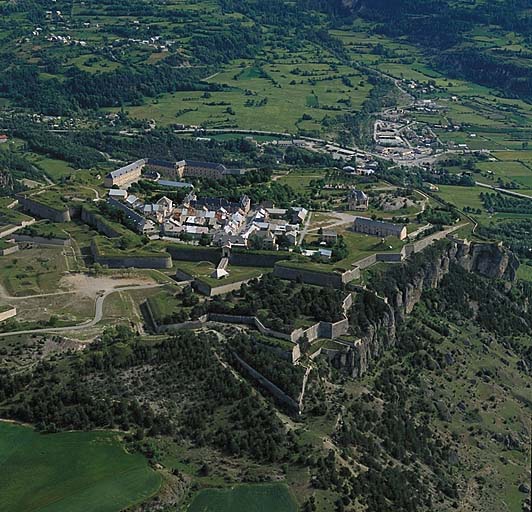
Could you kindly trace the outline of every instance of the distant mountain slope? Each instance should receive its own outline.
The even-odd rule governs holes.
[[[532,98],[532,53],[530,46],[532,35],[532,14],[529,0],[501,0],[494,2],[470,2],[446,0],[365,0],[362,4],[354,1],[353,6],[366,19],[376,23],[376,31],[391,37],[404,37],[422,47],[432,57],[434,66],[448,75],[473,81],[490,87],[494,87],[513,97]],[[516,38],[522,38],[525,48],[499,48],[496,39],[498,33],[503,31],[514,32]]]

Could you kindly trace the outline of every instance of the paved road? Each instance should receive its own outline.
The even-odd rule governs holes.
[[[505,189],[497,187],[487,184],[479,182],[475,182],[478,186],[494,190],[495,191],[520,198],[522,198],[532,200],[532,196],[530,196],[516,192],[512,190]]]
[[[299,244],[300,246],[303,242],[307,233],[309,230],[309,226],[311,221],[312,215],[312,211],[309,211],[308,216],[305,223],[303,228],[300,234],[299,240]]]
[[[164,284],[154,284],[150,285],[143,285],[118,287],[107,291],[97,297],[95,305],[95,314],[93,319],[74,326],[36,329],[4,333],[0,333],[0,338],[14,336],[24,334],[55,333],[60,333],[74,331],[79,331],[93,327],[101,321],[103,317],[103,307],[105,299],[112,293],[123,291],[129,291],[155,288],[164,286]]]

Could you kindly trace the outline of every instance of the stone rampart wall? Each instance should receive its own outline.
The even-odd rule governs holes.
[[[330,322],[320,322],[319,327],[319,337],[322,338],[333,339],[338,337],[347,333],[349,329],[349,323],[348,319],[344,319],[334,323]]]
[[[24,209],[39,217],[48,219],[58,223],[71,221],[73,217],[78,216],[80,212],[80,208],[66,208],[63,210],[58,210],[40,203],[30,198],[23,197],[19,197],[19,201]]]
[[[15,316],[16,316],[17,312],[16,308],[14,307],[12,307],[12,308],[5,311],[0,312],[0,322],[2,322],[6,320]]]
[[[12,226],[2,231],[0,231],[0,238],[4,238],[11,235],[17,231],[36,222],[35,219],[32,219],[28,221],[22,221],[20,225],[14,226]]]
[[[289,267],[276,264],[274,268],[274,275],[280,278],[295,281],[300,280],[305,283],[321,286],[331,286],[338,289],[343,287],[343,282],[342,275],[331,272],[330,273],[316,272],[311,270]]]
[[[268,267],[273,267],[278,261],[287,260],[288,254],[282,252],[278,253],[273,251],[269,254],[258,254],[251,251],[247,252],[233,251],[232,250],[229,256],[229,262],[234,265],[241,266]]]
[[[19,251],[19,246],[15,244],[15,245],[2,249],[0,249],[0,255],[2,256],[6,256],[14,253],[18,251]]]
[[[376,255],[377,261],[380,262],[395,263],[403,261],[404,257],[405,257],[403,253],[399,252],[400,253],[380,253]]]
[[[378,255],[374,254],[356,262],[355,264],[358,268],[362,270],[369,267],[373,265],[377,262],[377,256]]]
[[[247,363],[237,354],[233,352],[234,356],[243,369],[247,371],[250,376],[258,382],[277,399],[289,407],[294,412],[300,413],[299,403],[270,381]]]
[[[91,244],[91,249],[93,256],[95,262],[109,267],[110,268],[148,268],[152,269],[165,268],[172,268],[172,259],[169,254],[163,253],[159,256],[157,255],[144,257],[131,255],[132,256],[112,256],[100,255],[93,241]]]
[[[82,207],[81,213],[81,217],[82,221],[95,228],[99,232],[110,238],[115,238],[120,237],[120,233],[107,223],[101,220],[98,216]]]
[[[194,261],[208,261],[217,264],[221,257],[221,252],[218,248],[196,247],[188,249],[189,248],[181,248],[178,246],[169,244],[166,249],[168,253],[172,256],[173,260]]]
[[[30,243],[38,245],[63,246],[71,246],[71,239],[51,238],[37,236],[23,235],[15,234],[13,239],[17,242],[23,242]]]

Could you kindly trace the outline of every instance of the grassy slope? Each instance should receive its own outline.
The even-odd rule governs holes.
[[[206,489],[199,492],[187,510],[187,512],[268,512],[272,511],[279,512],[297,512],[297,503],[286,486],[282,484],[268,484],[266,485],[251,485],[239,486],[229,489]]]
[[[141,455],[126,455],[115,434],[101,432],[91,433],[66,433],[45,435],[39,434],[26,427],[0,422],[0,460],[5,474],[0,483],[0,508],[14,512],[40,511],[47,512],[66,511],[73,512],[80,511],[117,512],[126,507],[144,500],[156,492],[161,484],[160,476],[151,470]]]

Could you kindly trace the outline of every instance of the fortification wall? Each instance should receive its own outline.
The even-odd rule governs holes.
[[[301,356],[300,349],[298,344],[294,344],[292,350],[283,349],[283,348],[270,345],[263,343],[259,341],[255,341],[256,344],[259,345],[265,349],[275,353],[279,357],[288,361],[292,364],[297,362]]]
[[[204,315],[195,320],[174,324],[167,324],[163,325],[156,322],[148,302],[144,302],[144,306],[153,325],[157,333],[170,332],[178,330],[195,329],[203,327],[207,322],[232,323],[237,323],[245,325],[250,325],[256,327],[260,332],[260,329],[257,323],[258,320],[254,317],[232,315],[210,314]],[[262,346],[277,353],[282,357],[294,363],[301,357],[300,347],[295,342],[291,350],[285,349],[281,347],[275,347],[264,343],[256,342]],[[284,333],[275,333],[283,336],[283,339],[286,339]]]
[[[422,251],[429,246],[435,241],[442,239],[448,236],[449,230],[444,230],[432,234],[420,240],[404,245],[402,249],[398,252],[390,253],[378,253],[367,257],[354,263],[356,269],[362,270],[369,267],[378,262],[393,263],[399,263],[413,255]]]
[[[305,336],[310,343],[320,337],[320,323],[316,323],[304,330],[298,330],[294,331],[294,333],[299,336],[297,338],[298,340]]]
[[[41,218],[46,218],[58,223],[71,221],[73,217],[79,215],[80,209],[75,207],[58,210],[42,204],[30,198],[19,196],[19,201],[23,208],[33,214]]]
[[[274,268],[273,274],[277,277],[284,279],[295,281],[300,280],[305,283],[321,286],[331,286],[335,288],[342,288],[344,283],[341,274],[317,272],[305,269],[301,269],[283,266],[276,264]]]
[[[35,219],[32,219],[28,221],[22,221],[21,224],[14,226],[8,228],[2,231],[0,231],[0,238],[4,238],[11,235],[17,231],[36,222]]]
[[[342,306],[344,314],[348,315],[347,314],[348,310],[352,307],[354,299],[352,293],[348,293],[343,302]]]
[[[104,265],[110,268],[146,268],[151,269],[168,268],[172,268],[172,261],[169,255],[166,256],[162,255],[159,257],[136,257],[132,256],[124,257],[110,257],[94,255],[94,261],[102,265]]]
[[[248,364],[237,354],[233,352],[234,356],[238,362],[249,374],[253,378],[258,382],[276,398],[281,402],[288,406],[293,412],[300,412],[299,403],[283,391],[277,386]]]
[[[400,253],[380,253],[376,255],[376,258],[378,262],[396,263],[403,261],[404,257],[405,257],[403,253],[399,252]]]
[[[172,256],[173,260],[194,261],[208,261],[217,264],[221,257],[221,252],[219,248],[198,247],[190,248],[184,248],[174,245],[168,245],[166,249],[168,253]]]
[[[450,230],[444,230],[432,234],[424,238],[409,245],[413,245],[413,253],[417,253],[423,250],[430,245],[435,241],[445,238],[448,234]]]
[[[0,322],[2,322],[6,320],[15,316],[16,316],[17,312],[16,308],[14,307],[12,307],[12,308],[5,311],[0,312]]]
[[[205,285],[209,288],[209,292],[206,295],[213,297],[213,296],[222,295],[236,290],[240,290],[241,286],[249,280],[245,280],[214,287],[210,287],[209,285]],[[204,284],[206,283],[201,283]]]
[[[324,338],[333,339],[345,334],[349,331],[349,323],[348,319],[344,319],[334,323],[330,322],[320,322],[319,327],[319,337]]]
[[[343,284],[347,284],[356,279],[360,278],[360,270],[357,266],[351,270],[345,271],[341,276],[342,282]]]
[[[16,245],[2,249],[0,249],[0,255],[2,256],[6,256],[14,253],[18,251],[19,251],[19,246],[15,244]]]
[[[225,294],[234,291],[239,290],[243,284],[248,283],[252,279],[248,279],[231,283],[223,284],[216,286],[212,286],[205,282],[198,279],[194,279],[193,286],[197,291],[207,296],[212,297]],[[182,272],[182,275],[186,276],[186,273]],[[223,283],[223,280],[220,281]],[[258,276],[259,278],[262,276]]]
[[[101,220],[98,215],[91,212],[84,208],[82,208],[81,213],[81,220],[91,226],[95,228],[99,232],[111,238],[116,238],[120,236],[120,233],[114,229],[109,225]]]
[[[71,246],[71,239],[50,238],[37,236],[23,235],[15,234],[13,239],[17,242],[21,242],[32,243],[38,245],[61,246]]]
[[[175,276],[177,280],[180,281],[194,281],[194,277],[185,272],[178,269],[177,268]]]
[[[206,322],[199,319],[197,320],[184,322],[177,324],[160,325],[155,329],[159,333],[170,332],[178,330],[197,329],[203,327]]]
[[[286,260],[289,254],[284,252],[271,252],[271,254],[255,253],[251,251],[245,252],[236,251],[232,250],[229,256],[229,262],[234,265],[241,266],[268,267],[272,267],[279,261]]]
[[[297,334],[291,333],[292,334],[283,333],[267,327],[256,317],[250,316],[233,315],[209,313],[208,317],[210,321],[225,323],[236,323],[255,326],[259,332],[265,335],[288,341],[295,343],[298,338]]]
[[[93,241],[91,244],[91,250],[95,262],[109,267],[110,268],[149,268],[153,269],[164,268],[172,268],[172,259],[170,255],[162,252],[160,256],[149,256],[145,257],[130,255],[132,256],[112,256],[100,255]]]
[[[361,270],[369,267],[373,265],[377,262],[377,256],[378,255],[374,254],[356,262],[355,265]]]

